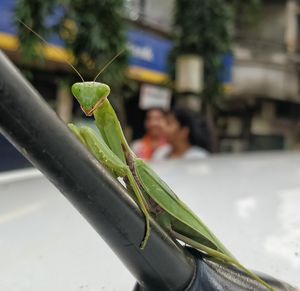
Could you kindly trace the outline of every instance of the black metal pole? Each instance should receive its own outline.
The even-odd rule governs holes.
[[[139,210],[123,189],[84,148],[72,135],[64,124],[59,120],[55,114],[0,50],[0,128],[6,137],[55,185],[89,222],[119,257],[136,278],[140,285],[150,290],[184,290],[191,280],[194,273],[195,264],[192,256],[177,245],[153,222],[151,235],[145,250],[140,250],[139,246],[144,233],[144,221]]]

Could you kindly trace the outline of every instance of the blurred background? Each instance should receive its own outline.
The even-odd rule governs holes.
[[[204,120],[209,132],[209,152],[213,153],[276,150],[295,150],[300,148],[300,90],[299,85],[300,39],[299,5],[297,0],[248,1],[196,0],[119,0],[103,1],[1,0],[0,5],[0,47],[19,68],[63,121],[89,122],[72,96],[70,90],[71,83],[81,80],[65,61],[71,62],[87,80],[92,80],[99,70],[122,49],[127,48],[97,80],[109,84],[112,90],[110,101],[113,103],[130,142],[140,138],[145,134],[144,123],[146,111],[151,108],[161,108],[166,112],[175,107],[191,108]],[[0,171],[29,166],[28,162],[0,134]],[[17,17],[49,42],[44,43],[20,23]]]

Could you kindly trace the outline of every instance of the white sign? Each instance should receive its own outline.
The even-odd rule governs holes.
[[[176,88],[179,92],[183,92],[200,93],[203,88],[203,62],[202,58],[197,55],[182,55],[177,58],[176,65]]]
[[[141,87],[140,94],[139,105],[140,109],[146,110],[154,107],[159,108],[166,110],[166,111],[170,109],[171,99],[171,90],[167,88],[151,85],[147,84],[143,84]]]

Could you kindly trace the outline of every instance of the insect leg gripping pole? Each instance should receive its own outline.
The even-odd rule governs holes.
[[[3,133],[19,150],[27,159],[43,173],[80,212],[101,236],[119,257],[135,277],[138,283],[134,290],[244,290],[242,281],[237,285],[229,285],[237,281],[238,276],[232,281],[224,279],[223,275],[217,277],[216,265],[207,262],[194,251],[187,251],[172,240],[155,222],[151,221],[151,234],[145,249],[141,250],[139,246],[144,234],[144,219],[138,208],[121,187],[73,136],[64,124],[57,117],[54,113],[14,66],[0,50],[0,128]],[[240,272],[234,269],[231,274]],[[246,281],[249,288],[249,277]]]

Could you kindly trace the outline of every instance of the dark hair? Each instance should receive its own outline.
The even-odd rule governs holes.
[[[209,136],[209,132],[205,121],[201,118],[200,114],[188,109],[178,108],[171,112],[171,113],[179,123],[182,127],[187,127],[189,130],[189,134],[188,138],[191,145],[193,145],[201,147],[207,150],[211,149],[210,148]]]

